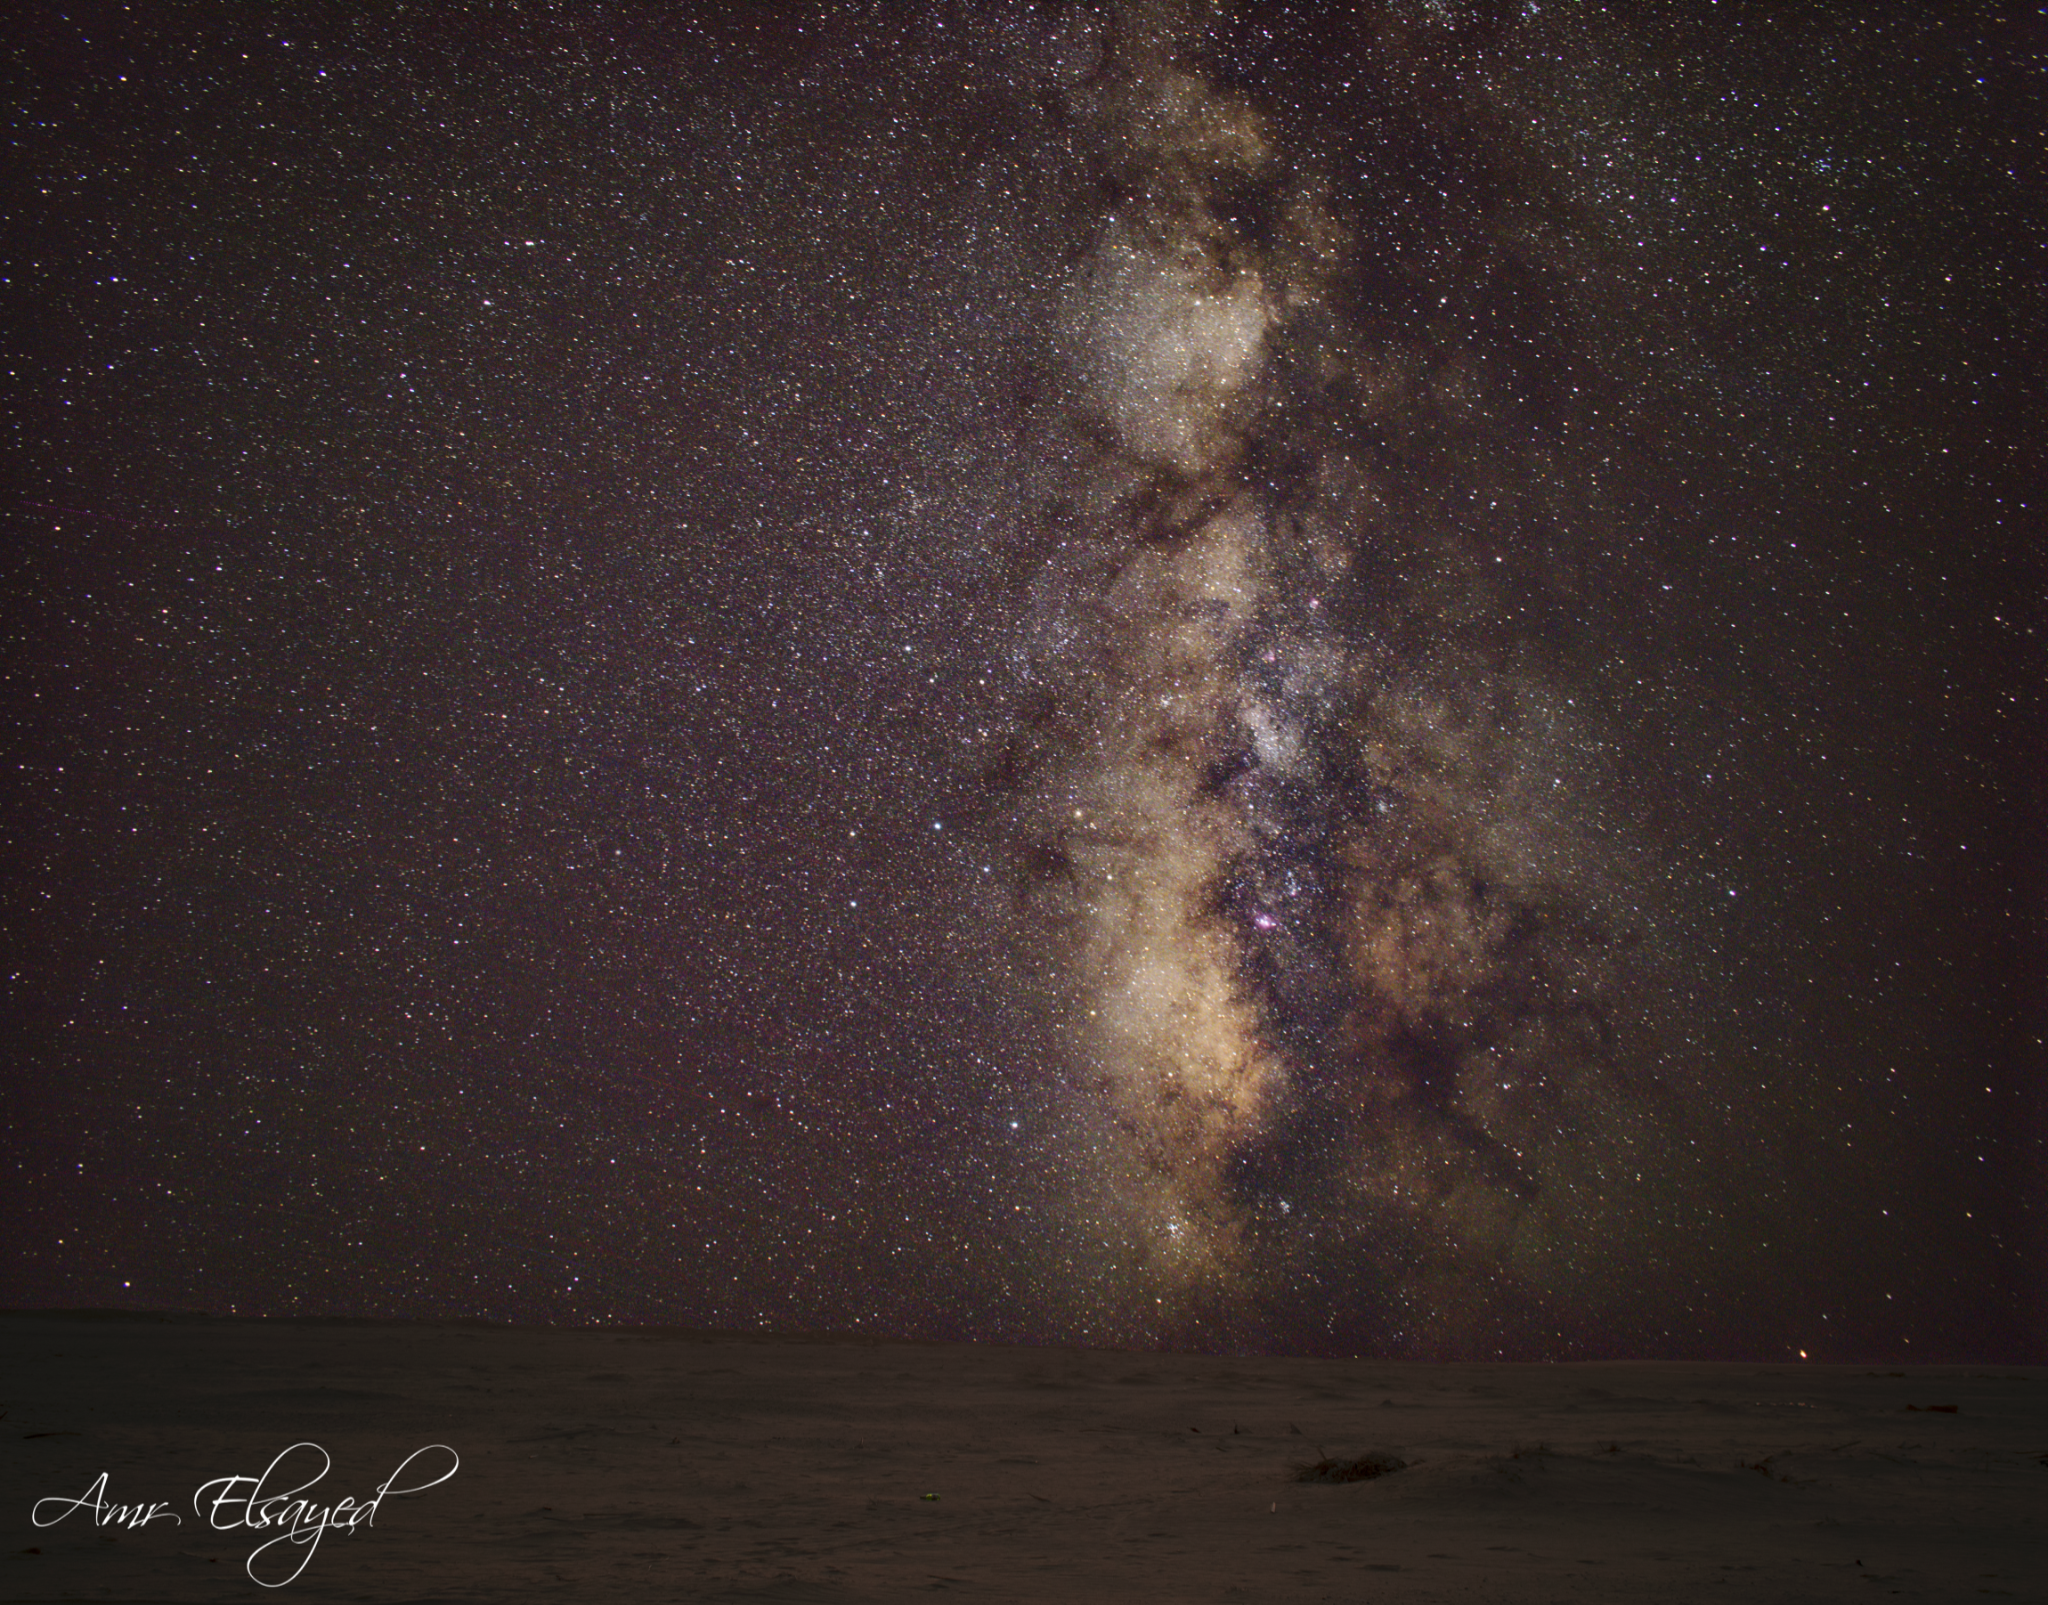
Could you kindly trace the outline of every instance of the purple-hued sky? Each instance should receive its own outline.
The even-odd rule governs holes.
[[[8,1095],[1,1304],[875,1331],[923,1337],[1455,1357],[2046,1358],[2040,488],[2041,27],[1995,8],[1143,3],[218,5],[38,4],[17,30],[7,328]]]

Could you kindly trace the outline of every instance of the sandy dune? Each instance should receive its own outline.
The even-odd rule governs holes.
[[[2048,1369],[1618,1364],[1448,1366],[925,1345],[665,1332],[13,1315],[1,1317],[7,1540],[0,1590],[5,1599],[658,1600],[886,1601],[935,1595],[980,1600],[1399,1601],[2048,1599]],[[415,1450],[445,1443],[461,1457],[454,1476],[302,1551],[286,1539],[255,1562],[281,1589],[258,1588],[244,1567],[273,1530],[213,1529],[192,1505],[202,1482],[260,1472],[295,1442],[321,1445],[333,1468],[304,1498],[367,1500]],[[1299,1465],[1378,1454],[1405,1468],[1343,1485],[1294,1481]],[[99,1522],[116,1503],[165,1509],[139,1530]],[[301,1449],[263,1492],[306,1481],[319,1459]],[[406,1478],[429,1481],[450,1463],[432,1454],[412,1461]]]

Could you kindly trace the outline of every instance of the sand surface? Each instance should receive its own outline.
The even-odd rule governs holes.
[[[882,1343],[631,1330],[555,1331],[428,1324],[285,1323],[35,1314],[0,1316],[6,1600],[670,1600],[1425,1601],[2048,1599],[2048,1369],[1660,1364],[1430,1365]],[[461,1458],[453,1477],[410,1497],[387,1496],[370,1523],[257,1555],[268,1590],[247,1575],[252,1552],[283,1529],[215,1528],[192,1504],[202,1482],[263,1473],[293,1443],[318,1444],[332,1467],[301,1499],[366,1501],[416,1451],[443,1444]],[[1294,1481],[1297,1466],[1370,1455],[1406,1461],[1404,1469],[1342,1485]],[[282,1493],[321,1469],[304,1448],[261,1491]],[[431,1481],[453,1462],[431,1450],[400,1481]],[[109,1520],[115,1504],[164,1512],[138,1529]]]

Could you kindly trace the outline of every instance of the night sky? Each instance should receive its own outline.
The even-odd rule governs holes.
[[[1422,1356],[2048,1360],[2041,602],[2044,24],[2031,8],[1424,3],[202,4],[39,5],[11,29],[5,548],[7,1088],[0,1304],[854,1331],[936,1338]]]

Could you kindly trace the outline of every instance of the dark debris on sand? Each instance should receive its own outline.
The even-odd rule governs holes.
[[[1307,1483],[1348,1483],[1369,1480],[1405,1469],[1407,1463],[1392,1456],[1370,1454],[1353,1459],[1326,1458],[1296,1468],[1294,1480]]]

